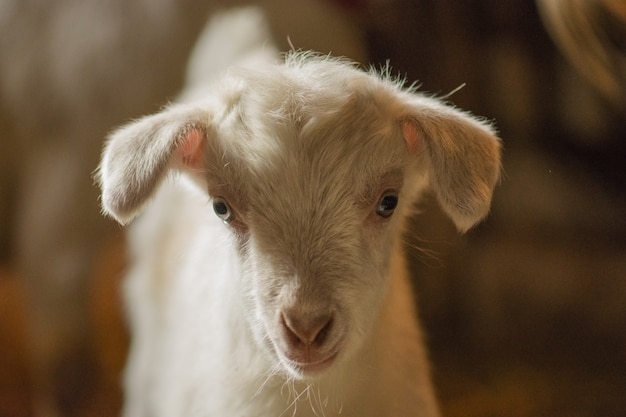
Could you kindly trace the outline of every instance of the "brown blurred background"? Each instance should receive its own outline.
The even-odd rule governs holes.
[[[576,12],[564,15],[583,40],[594,34],[609,48],[599,57],[607,62],[617,83],[606,92],[584,69],[594,66],[594,55],[572,54],[566,46],[559,50],[542,20],[536,3],[525,0],[420,1],[416,0],[267,1],[278,42],[286,46],[286,33],[297,47],[330,50],[379,67],[388,60],[398,74],[419,82],[423,91],[443,96],[465,84],[448,99],[457,106],[494,120],[504,141],[504,177],[496,192],[491,217],[466,236],[459,236],[428,196],[408,238],[420,311],[434,364],[433,373],[446,416],[503,416],[626,417],[626,67],[624,61],[626,42],[626,7],[610,1],[558,1]],[[125,264],[123,230],[98,216],[97,193],[90,180],[105,132],[126,120],[153,111],[174,97],[181,85],[186,57],[209,12],[238,1],[165,0],[125,2],[7,0],[0,8],[0,358],[0,417],[17,417],[47,414],[35,402],[40,400],[40,374],[31,358],[58,357],[54,390],[61,398],[69,416],[118,416],[121,401],[120,374],[128,341],[118,291]],[[42,318],[56,309],[55,302],[73,306],[60,313],[79,318],[79,347],[68,354],[41,354],[55,349],[40,346],[60,338],[38,339]],[[85,282],[67,296],[50,296],[68,282],[47,276],[58,257],[52,250],[72,241],[70,263],[80,263],[74,282]],[[338,22],[315,22],[308,9],[310,3],[324,4]],[[70,186],[58,172],[65,171],[78,158],[80,184]],[[299,36],[289,32],[300,15],[313,29]],[[51,208],[44,197],[51,190],[68,198]],[[37,308],[51,299],[52,308]]]

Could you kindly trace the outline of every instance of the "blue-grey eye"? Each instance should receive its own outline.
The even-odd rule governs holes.
[[[398,204],[398,195],[397,191],[393,190],[387,190],[381,196],[376,209],[376,213],[383,218],[387,218],[391,216],[396,208]]]
[[[213,208],[216,215],[225,223],[230,223],[233,218],[233,213],[231,208],[228,204],[224,199],[220,197],[213,198]]]

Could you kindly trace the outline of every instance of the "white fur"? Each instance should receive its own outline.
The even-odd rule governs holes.
[[[434,99],[403,89],[399,82],[358,70],[348,62],[291,52],[283,64],[263,63],[229,71],[218,84],[201,90],[210,92],[196,101],[178,103],[116,131],[107,142],[99,173],[105,212],[125,224],[144,209],[129,231],[133,262],[126,285],[133,341],[127,372],[125,416],[284,416],[433,417],[438,415],[401,245],[405,220],[423,187],[430,184],[444,209],[463,232],[487,215],[492,189],[499,176],[500,143],[489,126]],[[400,204],[388,220],[375,212],[382,195],[389,189],[397,191]],[[212,201],[223,198],[236,214],[226,225],[213,213]],[[293,333],[313,334],[310,344],[293,340]],[[319,371],[305,367],[331,357],[330,364]]]

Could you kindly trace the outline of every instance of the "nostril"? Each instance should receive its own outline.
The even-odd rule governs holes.
[[[308,345],[314,344],[319,345],[323,344],[327,338],[333,324],[333,319],[332,314],[322,315],[314,317],[298,318],[297,316],[288,314],[284,311],[281,315],[281,322],[285,330],[285,332],[290,342],[295,345],[301,344]]]
[[[334,321],[332,316],[330,316],[326,322],[321,329],[320,329],[315,337],[314,342],[319,345],[323,344],[325,341],[332,327]]]

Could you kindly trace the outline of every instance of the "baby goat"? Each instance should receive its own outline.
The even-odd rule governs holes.
[[[500,169],[500,143],[490,126],[437,100],[416,93],[388,77],[361,71],[345,61],[291,52],[282,64],[270,64],[231,71],[201,99],[177,104],[132,123],[112,134],[105,148],[99,173],[104,211],[125,225],[143,210],[131,231],[132,269],[126,286],[134,340],[127,369],[126,416],[263,416],[437,417],[438,413],[401,243],[406,220],[421,191],[429,185],[446,213],[463,233],[486,216]]]

